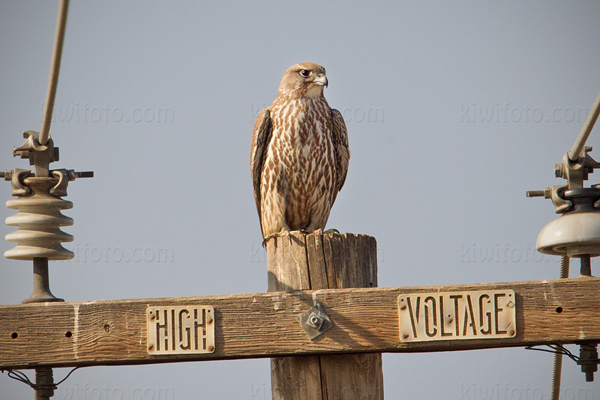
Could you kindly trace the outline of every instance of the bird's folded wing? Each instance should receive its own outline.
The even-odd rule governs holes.
[[[348,142],[347,128],[342,115],[338,110],[332,109],[333,130],[332,135],[335,153],[336,171],[336,193],[343,187],[347,175],[350,156],[350,152]]]
[[[261,196],[260,191],[262,170],[267,151],[268,145],[271,139],[272,133],[272,127],[270,115],[270,111],[267,109],[263,109],[259,114],[255,122],[251,147],[251,170],[254,194],[257,209],[259,216],[259,220],[261,217]]]

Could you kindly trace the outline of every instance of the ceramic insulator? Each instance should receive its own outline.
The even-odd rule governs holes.
[[[43,257],[52,260],[64,260],[74,258],[74,253],[62,247],[61,242],[69,242],[73,240],[73,236],[61,231],[60,226],[69,226],[73,224],[73,219],[62,215],[60,210],[72,208],[72,202],[64,200],[59,197],[50,194],[50,189],[58,183],[58,179],[49,177],[29,177],[24,179],[24,184],[32,190],[31,194],[7,201],[6,207],[19,210],[17,214],[6,218],[6,224],[20,227],[17,231],[6,235],[6,240],[18,243],[16,247],[5,252],[4,256],[11,259],[26,260],[31,260],[36,257]]]

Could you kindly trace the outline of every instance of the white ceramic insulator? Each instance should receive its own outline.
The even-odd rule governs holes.
[[[540,232],[537,239],[536,248],[542,253],[553,255],[565,255],[571,257],[580,257],[584,255],[590,255],[594,257],[600,256],[600,212],[575,212],[565,214],[547,224]]]
[[[6,207],[19,210],[17,214],[6,218],[6,224],[20,227],[17,231],[9,234],[5,237],[7,241],[17,242],[17,246],[5,252],[4,256],[11,259],[26,260],[31,260],[36,257],[44,257],[50,260],[64,260],[73,258],[74,254],[62,246],[60,242],[69,242],[73,240],[73,236],[61,231],[60,227],[73,225],[73,219],[62,215],[60,210],[72,208],[73,204],[49,193],[50,189],[58,183],[57,178],[31,177],[24,180],[24,184],[32,190],[32,194],[7,201]]]

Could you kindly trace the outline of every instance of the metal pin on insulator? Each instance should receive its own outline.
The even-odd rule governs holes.
[[[19,210],[17,214],[6,218],[6,224],[20,227],[17,231],[6,235],[6,240],[18,243],[16,247],[5,252],[4,256],[11,259],[24,260],[31,260],[42,257],[51,260],[64,260],[74,258],[74,253],[62,247],[61,243],[73,241],[73,236],[61,231],[60,227],[73,225],[73,219],[63,215],[60,210],[73,208],[72,202],[64,200],[55,194],[50,194],[52,189],[59,185],[60,179],[52,177],[25,177],[22,184],[32,190],[30,194],[18,195],[18,199],[7,200],[6,207]]]

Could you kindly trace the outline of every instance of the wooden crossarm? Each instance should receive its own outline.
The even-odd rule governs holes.
[[[367,288],[229,295],[218,296],[142,299],[12,305],[0,306],[0,369],[22,369],[40,366],[59,367],[104,365],[120,365],[315,354],[370,352],[425,352],[525,346],[538,344],[575,343],[585,340],[600,341],[600,278],[581,277],[561,280],[503,283],[467,284],[426,287]],[[455,291],[459,292],[504,290],[515,290],[517,335],[513,338],[497,338],[416,342],[400,341],[398,299],[400,295]],[[147,315],[149,306],[188,306],[201,305],[214,307],[215,347],[213,353],[150,355],[147,346]],[[313,306],[315,300],[322,305],[334,326],[316,339],[310,340],[298,321],[298,316]]]

